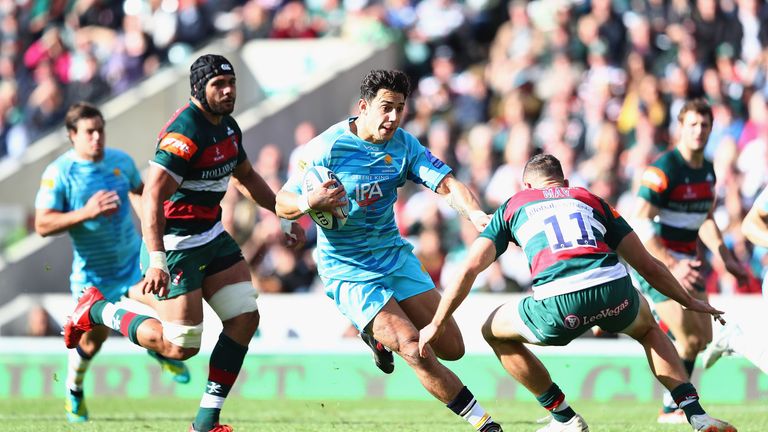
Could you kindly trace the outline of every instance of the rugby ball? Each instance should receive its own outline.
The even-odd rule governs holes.
[[[335,212],[310,209],[308,213],[315,223],[322,228],[333,230],[341,228],[346,223],[349,212],[349,201],[345,205],[338,207]],[[319,187],[329,179],[334,179],[339,186],[341,183],[335,173],[327,168],[322,166],[314,166],[307,168],[303,178],[303,193],[308,193]]]

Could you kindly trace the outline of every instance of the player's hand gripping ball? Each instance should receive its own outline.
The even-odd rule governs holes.
[[[327,211],[310,209],[308,213],[316,224],[325,229],[335,230],[343,227],[347,220],[349,213],[349,202],[347,201],[344,205],[337,207],[335,211]],[[321,186],[327,179],[334,179],[339,186],[341,183],[335,174],[327,168],[322,166],[312,166],[306,170],[303,180],[303,192],[306,194]]]

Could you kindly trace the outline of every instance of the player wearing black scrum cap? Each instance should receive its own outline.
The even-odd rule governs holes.
[[[171,359],[187,359],[199,351],[203,326],[202,299],[206,301],[222,320],[223,330],[211,354],[209,373],[200,407],[189,431],[232,432],[232,427],[218,423],[221,408],[240,371],[250,341],[258,326],[259,314],[256,300],[258,295],[239,247],[222,226],[220,203],[231,179],[240,192],[266,209],[275,212],[275,194],[248,162],[243,146],[241,131],[232,114],[236,98],[236,81],[234,66],[224,56],[208,54],[198,58],[190,68],[191,99],[177,111],[159,134],[155,155],[151,162],[142,200],[142,234],[141,268],[144,275],[143,292],[157,295],[159,320],[125,311],[106,301],[94,287],[85,291],[73,315],[72,339],[96,324],[104,324],[127,334],[131,341]],[[304,241],[304,233],[298,224],[287,224],[284,240],[287,246],[300,247]]]

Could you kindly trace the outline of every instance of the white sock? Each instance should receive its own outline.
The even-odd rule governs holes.
[[[82,385],[84,377],[90,363],[90,359],[84,359],[80,354],[77,349],[71,349],[68,353],[68,369],[66,383],[67,389],[74,391],[82,391],[83,387]]]
[[[465,420],[477,430],[479,430],[489,422],[491,421],[491,417],[477,401],[473,398],[469,404],[464,410],[461,415]]]
[[[753,338],[749,333],[745,333],[737,324],[734,324],[737,328],[733,331],[728,339],[728,345],[732,350],[748,359],[754,365],[768,375],[768,341],[764,338]]]

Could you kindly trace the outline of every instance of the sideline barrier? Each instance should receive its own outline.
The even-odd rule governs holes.
[[[349,323],[335,311],[331,301],[318,294],[301,295],[262,295],[259,300],[263,327],[251,343],[248,356],[233,392],[245,398],[264,399],[356,399],[365,397],[395,399],[430,399],[409,369],[398,357],[395,373],[383,376],[374,366],[367,347],[356,338],[342,338]],[[661,388],[652,377],[640,345],[626,338],[603,340],[582,338],[565,347],[533,347],[571,398],[594,400],[623,400],[650,401],[660,398]],[[192,374],[192,384],[184,386],[175,386],[170,377],[162,374],[155,361],[124,338],[112,337],[92,364],[85,390],[90,394],[108,396],[146,397],[153,394],[196,399],[207,375],[208,354],[220,330],[220,323],[207,311],[202,353],[188,361]],[[56,396],[61,394],[66,372],[66,353],[60,338],[22,338],[0,337],[0,398]],[[479,326],[491,310],[514,295],[475,294],[457,311],[456,318],[462,330],[467,348],[467,356],[449,365],[472,389],[478,398],[532,400],[527,391],[507,376],[479,334]],[[707,402],[735,403],[768,399],[768,377],[741,357],[722,358],[710,371],[697,368],[693,381]],[[732,313],[726,316],[748,329],[760,326],[764,304],[759,296],[713,297],[712,303]],[[71,301],[66,296],[56,295],[42,298],[48,310],[67,312]]]

